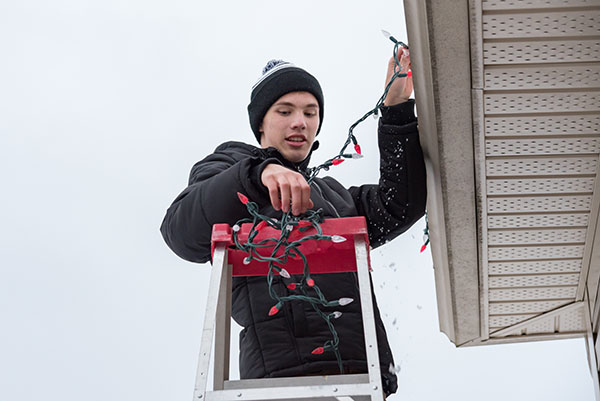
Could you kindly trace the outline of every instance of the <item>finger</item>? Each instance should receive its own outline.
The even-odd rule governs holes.
[[[280,210],[281,206],[280,204],[279,193],[277,184],[273,181],[269,181],[267,186],[269,193],[270,200],[272,205],[275,210]]]
[[[393,65],[388,65],[388,66],[385,79],[385,85],[387,86],[394,72],[394,68]]]
[[[403,60],[401,63],[402,72],[407,72],[409,70],[410,66],[410,61],[408,60]]]
[[[393,74],[397,72],[399,68],[399,66],[396,62],[396,58],[394,57],[392,57],[390,61],[390,68],[391,74]],[[397,55],[399,62],[401,59],[401,55]]]
[[[302,188],[300,182],[296,181],[292,186],[291,188],[292,200],[292,213],[297,216],[298,215],[302,212],[302,206],[303,208],[302,199]]]
[[[310,197],[310,187],[302,177],[301,190],[302,188],[302,208],[301,213],[304,213],[313,206],[310,205],[311,202]]]
[[[290,210],[290,185],[288,181],[282,178],[279,182],[279,190],[281,198],[281,210],[286,213]]]
[[[388,62],[388,68],[390,68],[394,66],[395,64],[395,59],[392,55],[392,58],[391,56]]]

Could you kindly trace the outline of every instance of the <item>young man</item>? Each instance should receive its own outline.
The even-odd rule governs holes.
[[[298,215],[310,209],[322,208],[326,219],[361,215],[366,217],[371,247],[376,247],[389,241],[405,231],[424,214],[426,198],[425,167],[419,141],[413,101],[408,99],[412,91],[412,78],[397,79],[389,90],[379,121],[380,184],[346,188],[331,177],[316,178],[309,187],[306,180],[306,172],[311,154],[319,145],[315,140],[323,121],[324,105],[322,90],[317,80],[306,71],[286,62],[272,61],[267,64],[259,81],[254,85],[248,109],[251,127],[261,148],[238,142],[226,142],[192,168],[188,186],[175,200],[167,212],[161,227],[164,239],[176,254],[189,261],[203,263],[210,260],[210,242],[212,225],[218,223],[232,224],[249,215],[245,206],[239,202],[236,193],[240,192],[259,205],[261,214],[276,218],[288,211]],[[237,277],[233,279],[232,316],[243,328],[240,334],[240,375],[241,379],[339,373],[337,361],[331,351],[320,355],[311,354],[312,350],[329,339],[331,335],[326,324],[306,302],[287,302],[278,314],[267,316],[272,304],[265,277]],[[339,348],[346,373],[365,373],[367,369],[359,301],[343,307],[343,315],[334,322],[340,339]],[[327,299],[351,298],[359,300],[357,281],[353,272],[313,276]],[[396,391],[397,385],[393,359],[381,318],[375,303],[377,333],[384,391],[388,395]],[[276,275],[274,286],[281,296],[296,293],[286,287],[286,279]],[[387,82],[394,74],[393,58],[388,65]],[[408,70],[409,59],[407,54],[400,59],[404,71]]]

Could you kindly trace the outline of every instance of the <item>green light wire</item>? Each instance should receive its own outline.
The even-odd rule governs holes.
[[[306,257],[298,248],[302,243],[312,239],[317,240],[332,240],[331,236],[322,234],[322,230],[319,223],[323,221],[322,210],[310,211],[299,217],[293,216],[285,212],[280,220],[274,220],[258,213],[258,204],[248,201],[246,206],[253,219],[245,218],[238,221],[235,226],[239,227],[242,223],[253,223],[247,242],[243,244],[238,241],[238,229],[234,229],[233,237],[236,247],[248,253],[250,258],[262,262],[268,262],[269,266],[267,281],[271,298],[277,302],[275,306],[279,311],[286,301],[300,301],[309,302],[320,317],[325,320],[332,335],[333,340],[327,340],[322,347],[324,351],[333,351],[336,357],[341,374],[343,374],[343,366],[341,356],[339,352],[339,337],[331,320],[333,314],[326,314],[318,307],[334,307],[340,305],[339,300],[328,301],[316,284],[308,285],[310,274]],[[300,283],[300,289],[303,295],[291,295],[281,296],[276,292],[273,284],[275,277],[274,271],[281,273],[285,264],[290,256],[302,258],[303,264],[303,277]],[[261,221],[265,221],[271,226],[282,231],[279,239],[270,238],[254,243],[254,239],[258,233],[256,227]],[[306,221],[311,224],[297,229],[304,231],[311,227],[316,228],[317,234],[305,236],[295,241],[289,242],[289,235],[300,221]],[[274,246],[270,256],[262,256],[257,251],[258,247]],[[276,256],[277,252],[284,246],[284,255]],[[314,291],[316,296],[309,295],[310,288]]]

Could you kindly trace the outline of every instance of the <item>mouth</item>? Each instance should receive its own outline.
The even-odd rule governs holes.
[[[304,136],[298,135],[294,135],[285,139],[285,142],[289,145],[295,147],[299,147],[303,146],[306,142],[306,138]]]

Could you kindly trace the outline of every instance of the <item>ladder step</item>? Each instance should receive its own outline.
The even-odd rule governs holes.
[[[246,380],[228,380],[224,382],[224,389],[258,388],[273,387],[311,386],[312,385],[333,385],[369,383],[369,378],[368,374],[344,374],[342,375],[312,376],[291,377],[273,378],[245,379]]]
[[[315,400],[326,400],[337,401],[349,396],[352,400],[367,399],[376,394],[380,396],[381,390],[377,386],[373,386],[368,383],[351,383],[353,384],[325,385],[289,386],[285,387],[268,387],[236,389],[212,391],[206,392],[206,397],[204,401],[227,401],[236,400],[253,401],[268,400],[272,401],[285,400],[296,400],[300,401]],[[359,398],[355,396],[363,396]]]

